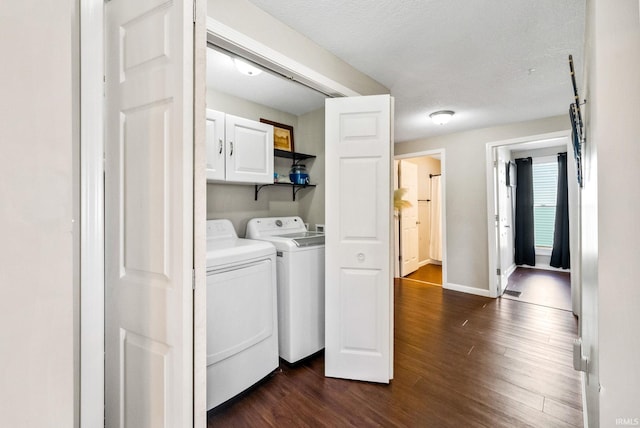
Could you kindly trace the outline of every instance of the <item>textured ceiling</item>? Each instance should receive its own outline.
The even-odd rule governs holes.
[[[585,4],[584,0],[255,0],[249,1],[390,89],[395,99],[395,141],[405,141],[442,134],[563,114],[567,113],[573,95],[569,76],[567,56],[573,54],[578,76],[582,67]],[[428,113],[444,109],[453,110],[457,113],[448,125],[433,125],[428,118]]]

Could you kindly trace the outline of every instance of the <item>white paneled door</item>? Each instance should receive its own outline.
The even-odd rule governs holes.
[[[403,199],[409,202],[411,206],[405,208],[400,212],[401,236],[401,276],[405,276],[415,271],[419,268],[419,232],[418,227],[419,223],[418,218],[418,166],[412,162],[406,161],[400,161],[400,187],[406,189]]]
[[[510,152],[504,147],[494,148],[495,152],[496,165],[494,169],[495,173],[496,193],[496,225],[497,251],[497,292],[498,296],[502,295],[507,286],[509,273],[514,268],[514,238],[512,225],[513,221],[512,216],[513,204],[511,188],[506,184],[507,169],[507,165],[510,160]]]
[[[392,129],[393,101],[389,95],[327,99],[326,104],[326,245],[325,376],[386,383],[392,378],[393,333],[392,222],[393,156]]]
[[[105,134],[105,259],[106,273],[105,296],[105,380],[106,427],[185,427],[193,425],[193,317],[192,313],[193,217],[193,0],[112,0],[105,3],[105,80],[106,119]]]

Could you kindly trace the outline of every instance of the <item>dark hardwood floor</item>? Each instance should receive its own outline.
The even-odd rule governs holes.
[[[572,368],[571,343],[576,334],[577,322],[570,312],[503,299],[492,299],[455,292],[419,282],[397,279],[395,285],[395,376],[389,385],[324,378],[324,361],[322,355],[294,367],[284,365],[270,378],[237,400],[208,413],[208,427],[339,427],[343,426],[424,427],[563,427],[582,426],[580,377]]]
[[[416,271],[404,277],[413,280],[421,281],[433,284],[442,285],[442,266],[434,264],[428,264],[421,267]]]
[[[509,277],[504,298],[570,311],[572,310],[571,291],[571,281],[569,272],[556,271],[518,267]],[[508,291],[515,292],[515,294],[509,294]]]

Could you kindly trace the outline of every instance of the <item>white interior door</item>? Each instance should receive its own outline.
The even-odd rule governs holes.
[[[401,232],[401,276],[405,276],[417,270],[419,266],[419,232],[418,227],[419,223],[418,214],[418,166],[410,161],[400,161],[400,187],[407,189],[403,199],[409,202],[411,206],[403,209],[400,214]]]
[[[392,161],[393,157],[392,124],[393,101],[389,95],[327,99],[326,104],[326,243],[325,321],[326,325],[325,376],[388,383],[392,375],[393,320],[392,235]]]
[[[106,88],[105,165],[105,330],[106,427],[185,427],[193,425],[193,325],[192,304],[193,234],[193,0],[150,0],[138,1],[112,0],[105,3]]]
[[[497,259],[499,272],[496,273],[498,277],[497,288],[498,296],[503,293],[507,285],[509,275],[513,267],[514,262],[513,245],[513,235],[512,196],[511,188],[507,186],[506,180],[507,170],[507,163],[510,159],[509,151],[505,147],[500,147],[495,149],[496,166],[494,170],[496,175],[495,179],[496,185],[496,210],[497,214],[496,221],[497,253]]]

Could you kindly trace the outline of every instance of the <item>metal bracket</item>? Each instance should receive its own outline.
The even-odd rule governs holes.
[[[269,184],[259,185],[256,184],[255,187],[254,200],[257,201],[258,199],[258,195],[261,189],[267,186],[269,186]]]

